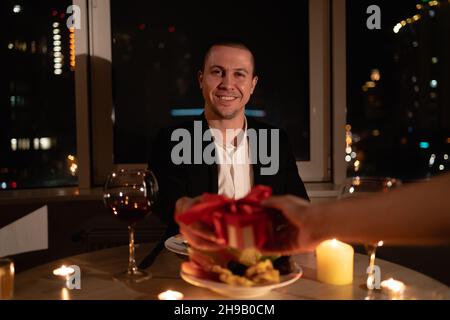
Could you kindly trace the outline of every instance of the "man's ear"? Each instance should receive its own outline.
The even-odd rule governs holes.
[[[202,89],[203,74],[201,70],[199,70],[197,75],[198,77],[198,78],[200,89]]]
[[[258,77],[256,75],[254,78],[253,76],[252,83],[251,94],[253,94],[255,88],[258,81]]]

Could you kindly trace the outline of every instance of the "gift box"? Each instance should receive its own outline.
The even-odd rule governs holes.
[[[202,196],[200,202],[176,217],[177,222],[189,225],[197,223],[201,224],[215,234],[218,241],[230,247],[242,250],[249,247],[262,248],[265,243],[272,240],[274,228],[271,217],[274,213],[274,210],[262,206],[261,202],[269,197],[272,192],[271,188],[266,186],[255,186],[246,197],[238,200],[230,199],[221,195],[207,193]]]
[[[225,215],[225,221],[227,240],[227,245],[234,248],[243,249],[253,247],[259,248],[263,246],[268,239],[271,238],[271,222],[267,215],[259,214],[243,215],[237,214]]]

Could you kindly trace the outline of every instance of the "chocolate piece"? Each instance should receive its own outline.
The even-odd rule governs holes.
[[[245,276],[247,268],[247,266],[236,261],[230,261],[227,266],[228,268],[233,274],[241,276]]]
[[[277,269],[280,273],[282,275],[286,275],[293,272],[294,270],[294,266],[291,256],[281,256],[273,261],[273,265],[275,269]]]

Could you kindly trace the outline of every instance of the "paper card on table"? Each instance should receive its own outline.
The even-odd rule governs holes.
[[[0,229],[0,256],[7,256],[27,252],[48,249],[48,210],[47,206],[44,206]]]

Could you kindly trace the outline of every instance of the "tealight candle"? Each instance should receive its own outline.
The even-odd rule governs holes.
[[[316,249],[317,269],[317,279],[322,282],[335,285],[342,285],[351,284],[353,281],[353,268],[354,250],[352,246],[334,239],[325,241],[318,245]]]
[[[55,276],[59,276],[66,277],[74,273],[75,271],[74,269],[70,267],[65,267],[67,266],[63,265],[59,268],[52,271]]]
[[[184,295],[180,292],[171,290],[167,290],[159,294],[158,297],[159,300],[179,300],[183,299]]]
[[[403,293],[405,289],[405,285],[403,282],[390,278],[390,279],[382,281],[381,284],[382,289],[386,290],[389,293],[399,295]]]

